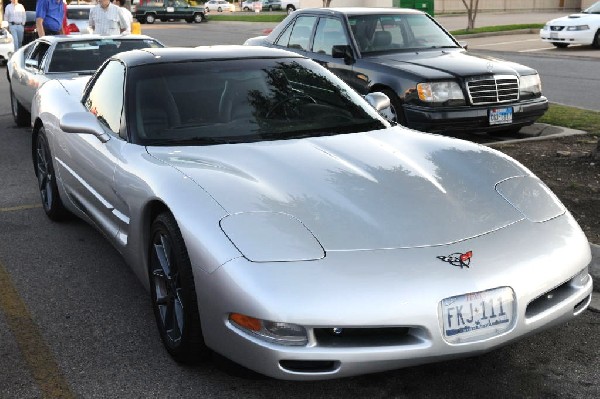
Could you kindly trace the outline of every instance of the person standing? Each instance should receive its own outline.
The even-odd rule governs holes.
[[[63,0],[38,0],[36,6],[36,27],[39,38],[46,35],[54,35],[63,34],[62,25],[65,11],[64,10],[64,4]]]
[[[131,12],[125,7],[126,3],[126,0],[115,0],[114,4],[119,6],[119,10],[123,15],[125,19],[127,22],[127,26],[124,32],[122,33],[127,34],[131,34],[131,29],[133,21],[133,16]]]
[[[117,35],[125,31],[128,25],[124,15],[120,12],[118,7],[111,3],[110,0],[99,0],[97,5],[90,10],[89,21],[89,25],[93,32],[100,35]]]
[[[4,18],[9,24],[9,29],[13,37],[14,43],[14,50],[16,51],[22,46],[24,31],[24,27],[26,20],[26,12],[24,6],[20,4],[18,0],[11,0],[11,4],[8,4],[5,9],[5,13]]]

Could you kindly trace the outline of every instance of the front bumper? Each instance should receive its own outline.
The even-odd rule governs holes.
[[[445,108],[431,108],[404,104],[404,111],[408,127],[426,132],[439,133],[482,132],[490,132],[501,131],[531,125],[548,110],[548,100],[543,96],[536,99],[515,103],[493,104],[482,106],[477,106]],[[489,118],[489,111],[494,108],[507,108],[512,106],[513,112],[513,118],[512,123],[495,125],[490,125]]]
[[[197,291],[205,341],[213,350],[252,370],[276,378],[294,380],[312,380],[336,378],[383,371],[483,353],[554,325],[566,322],[582,312],[591,301],[592,281],[589,275],[583,283],[576,277],[590,262],[589,244],[569,214],[544,223],[519,222],[515,226],[464,242],[438,247],[331,253],[321,261],[284,263],[251,263],[241,258],[224,265],[209,276],[196,280]],[[510,330],[494,337],[468,343],[452,344],[444,340],[438,306],[441,300],[459,294],[479,291],[507,285],[514,290],[516,303],[514,323]],[[307,329],[309,342],[304,346],[286,346],[269,343],[239,329],[228,321],[229,312],[237,312],[266,320],[281,321],[302,325]],[[469,268],[457,268],[439,260],[437,256],[473,249],[474,257]],[[370,336],[340,340],[322,333],[335,328],[369,331]],[[386,328],[389,334],[379,331]]]
[[[552,43],[579,44],[588,45],[592,44],[595,35],[595,31],[591,30],[581,31],[565,31],[566,28],[561,31],[541,30],[540,35],[541,40],[545,42]]]

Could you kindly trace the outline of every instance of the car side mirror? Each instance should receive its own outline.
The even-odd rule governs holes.
[[[393,113],[391,109],[391,101],[389,97],[385,94],[381,92],[373,92],[364,96],[365,99],[378,113],[389,121],[393,121],[394,117]]]
[[[111,137],[106,133],[104,129],[100,124],[97,118],[93,114],[86,112],[72,112],[63,115],[60,119],[59,124],[62,131],[66,133],[87,134],[91,134],[98,138],[102,142],[107,142]]]
[[[355,61],[351,46],[347,45],[334,45],[332,48],[332,57],[335,58],[343,58],[346,64],[351,64]]]

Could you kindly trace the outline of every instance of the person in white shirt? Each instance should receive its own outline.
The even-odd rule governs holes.
[[[110,2],[110,0],[99,0],[97,5],[90,10],[89,21],[89,25],[93,32],[100,35],[118,35],[125,31],[128,25],[126,19],[120,11],[120,8]]]
[[[131,28],[133,21],[133,16],[131,12],[125,7],[126,3],[126,0],[115,0],[114,3],[115,5],[119,6],[119,10],[123,15],[124,16],[126,21],[127,21],[127,27],[123,33],[124,34],[131,34]]]
[[[9,29],[13,37],[14,41],[14,51],[18,50],[22,45],[24,32],[24,25],[26,21],[26,12],[24,6],[20,4],[18,0],[11,0],[11,4],[8,4],[5,9],[4,18],[9,24]]]

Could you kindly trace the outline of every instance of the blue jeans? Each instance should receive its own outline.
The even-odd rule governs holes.
[[[24,33],[24,25],[10,24],[9,29],[13,37],[15,51],[17,51],[22,45]]]

